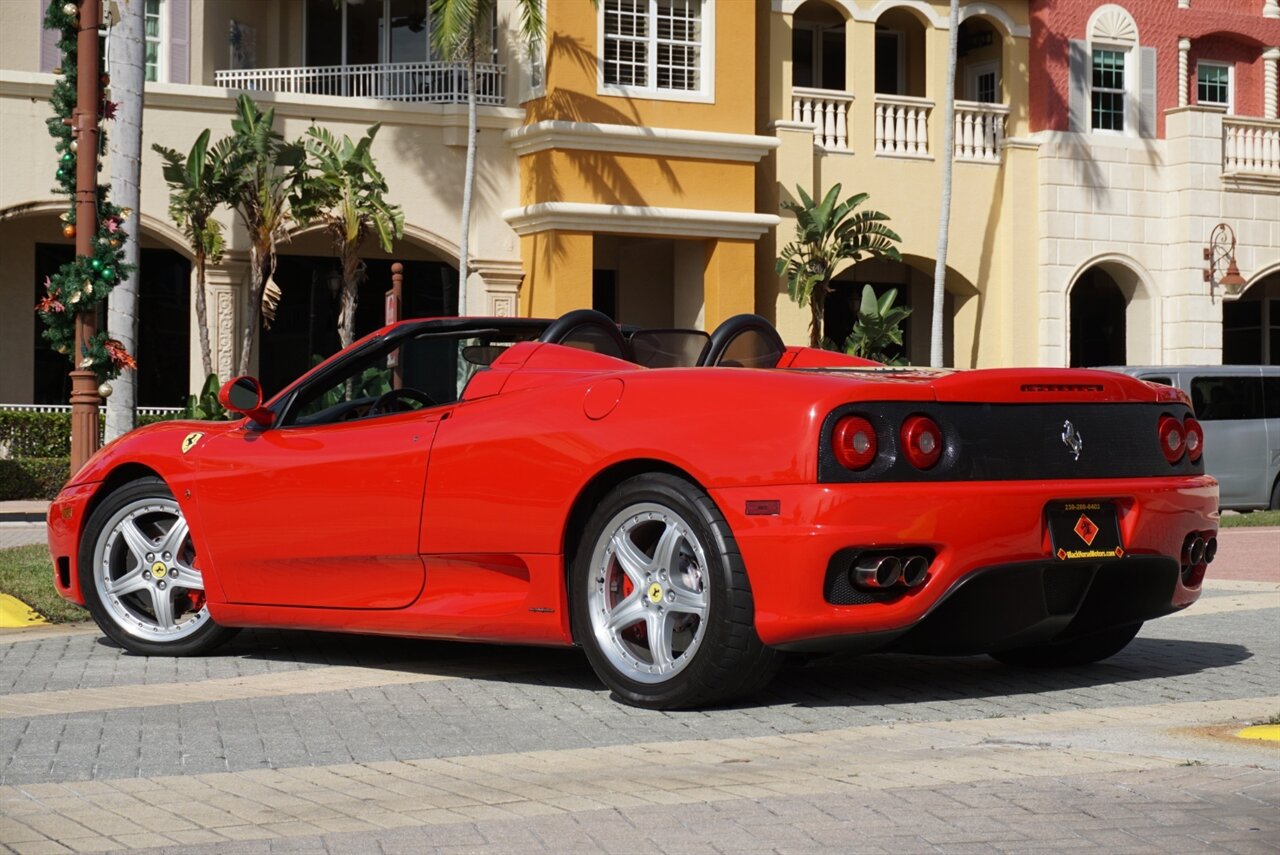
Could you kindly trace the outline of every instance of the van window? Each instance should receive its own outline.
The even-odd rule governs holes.
[[[1145,375],[1140,378],[1146,381],[1156,383],[1167,385],[1173,385],[1171,377],[1163,376]]]
[[[1271,419],[1280,418],[1280,377],[1263,377],[1264,395],[1264,409],[1266,418]]]
[[[1191,393],[1194,409],[1198,419],[1202,421],[1260,419],[1264,417],[1262,377],[1197,377],[1192,380]]]

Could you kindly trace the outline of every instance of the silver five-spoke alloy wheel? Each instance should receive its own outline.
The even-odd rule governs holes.
[[[93,550],[93,578],[100,601],[114,623],[130,635],[150,642],[171,642],[189,638],[209,620],[201,573],[194,565],[194,550],[186,521],[176,501],[167,497],[147,497],[128,502],[113,513],[101,530]]]
[[[655,503],[638,503],[623,509],[608,521],[593,553],[588,603],[592,631],[600,651],[620,673],[637,683],[652,684],[667,681],[689,665],[706,633],[710,604],[708,564],[703,548],[684,520],[670,508]]]

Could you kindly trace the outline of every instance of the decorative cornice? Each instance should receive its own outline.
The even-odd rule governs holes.
[[[545,120],[508,131],[504,135],[518,156],[551,149],[651,155],[725,161],[757,162],[780,143],[775,137],[717,132],[552,120]]]
[[[567,202],[544,202],[503,211],[503,219],[521,236],[550,230],[678,237],[692,237],[755,240],[780,223],[780,218],[776,215],[713,210],[642,206],[630,206]]]

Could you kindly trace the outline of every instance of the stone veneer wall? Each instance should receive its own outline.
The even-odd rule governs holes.
[[[1128,359],[1129,363],[1216,363],[1221,361],[1222,292],[1212,294],[1201,273],[1206,265],[1201,255],[1214,225],[1225,220],[1235,227],[1238,239],[1237,260],[1246,277],[1280,263],[1280,186],[1237,185],[1222,177],[1222,112],[1209,108],[1192,107],[1166,111],[1167,140],[1146,140],[1097,134],[1038,133],[1040,195],[1039,362],[1044,365],[1067,365],[1069,358],[1069,290],[1080,274],[1093,264],[1101,264],[1130,297],[1127,319]]]

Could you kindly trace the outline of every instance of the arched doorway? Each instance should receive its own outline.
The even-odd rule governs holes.
[[[271,329],[259,331],[259,377],[265,391],[274,394],[319,362],[341,349],[337,329],[342,268],[325,233],[314,230],[293,236],[278,255],[275,279],[282,292]],[[405,318],[457,315],[457,268],[437,251],[407,238],[394,245],[392,254],[384,254],[371,239],[362,254],[367,275],[359,290],[354,330],[357,339],[385,325],[384,293],[391,287],[391,264],[399,260],[404,266],[404,291],[401,316]]]
[[[1100,267],[1093,267],[1085,271],[1077,280],[1071,291],[1070,300],[1070,367],[1084,367],[1127,364],[1127,351],[1126,298],[1116,281]]]
[[[926,59],[927,54],[925,25],[913,12],[901,7],[888,10],[877,19],[875,38],[875,90],[876,94],[918,97],[925,97],[927,76]]]
[[[973,16],[961,22],[958,37],[958,64],[955,83],[955,97],[959,100],[982,103],[1001,103],[1004,99],[1002,93],[1002,36],[991,22],[980,16]]]
[[[1280,269],[1255,280],[1237,299],[1223,301],[1222,358],[1223,364],[1249,364],[1280,365]]]
[[[796,87],[843,91],[847,89],[846,66],[846,42],[845,19],[839,10],[823,0],[808,0],[796,10],[793,19],[792,42],[792,86]]]
[[[65,355],[54,352],[42,335],[44,327],[32,308],[45,293],[44,279],[74,257],[74,242],[62,236],[58,213],[66,209],[64,203],[35,204],[27,211],[0,217],[0,245],[5,246],[5,275],[0,278],[0,363],[6,367],[0,374],[0,403],[67,405],[70,392],[70,362]],[[136,375],[138,407],[181,407],[187,402],[190,349],[191,266],[189,260],[166,240],[157,237],[144,223],[141,238],[138,307],[138,339],[134,349],[138,364]],[[100,330],[106,328],[104,304],[99,321]]]

